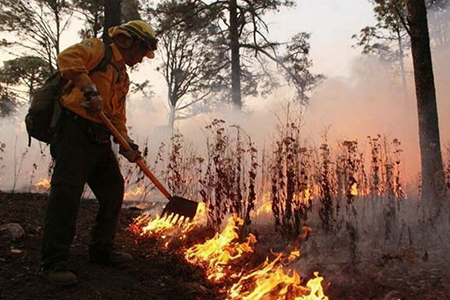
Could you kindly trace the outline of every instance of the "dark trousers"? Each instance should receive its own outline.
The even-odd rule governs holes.
[[[105,137],[104,132],[98,132],[98,125],[70,114],[63,114],[58,126],[57,134],[51,144],[50,149],[52,156],[55,160],[55,166],[51,182],[51,188],[44,221],[41,255],[41,267],[47,268],[67,261],[68,253],[76,231],[76,221],[81,197],[86,183],[89,185],[99,203],[99,208],[95,223],[91,231],[91,242],[89,246],[89,251],[108,254],[113,250],[115,231],[123,199],[124,183],[116,158],[111,148],[111,141]]]

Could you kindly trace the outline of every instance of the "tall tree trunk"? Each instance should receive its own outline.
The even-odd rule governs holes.
[[[60,51],[61,29],[61,22],[60,18],[61,10],[62,10],[60,5],[58,2],[54,2],[53,5],[50,5],[54,15],[56,28],[54,44],[50,43],[49,46],[49,52],[48,50],[49,56],[50,72],[53,73],[54,71],[53,62],[54,62],[56,66],[56,61],[53,61],[52,56],[53,51],[52,46],[54,46],[54,50],[56,55],[55,57],[59,56]]]
[[[406,103],[408,98],[407,86],[406,77],[406,73],[404,63],[404,59],[403,40],[400,31],[397,31],[397,36],[399,51],[399,59],[402,83],[402,88],[404,100],[405,104]]]
[[[170,106],[169,109],[169,120],[168,125],[170,129],[171,135],[173,135],[175,123],[175,119],[176,109],[174,106]]]
[[[438,215],[444,198],[445,188],[445,181],[441,151],[438,118],[434,80],[428,27],[426,6],[424,0],[407,0],[408,15],[408,19],[410,31],[415,80],[419,123],[419,131],[422,171],[422,198],[426,201],[429,206],[430,218]]]
[[[108,35],[108,29],[111,27],[120,25],[121,21],[121,0],[105,0],[104,11],[105,15],[104,22],[104,29],[102,38],[105,43],[110,43],[111,41]]]
[[[100,17],[101,16],[100,11],[100,7],[98,13],[95,13],[93,23],[92,30],[93,28],[93,37],[98,37],[99,33],[99,29]]]
[[[231,58],[231,68],[232,90],[232,103],[235,109],[239,110],[243,109],[242,108],[241,87],[240,76],[241,69],[240,68],[239,40],[239,36],[237,4],[237,0],[230,0],[230,36]]]
[[[177,68],[172,71],[170,81],[168,81],[168,95],[169,111],[170,109],[169,116],[169,125],[171,129],[171,133],[173,134],[174,129],[174,125],[176,117],[177,108],[177,104],[180,99],[179,94],[180,89],[181,85],[180,83],[183,79],[183,72],[181,69]]]
[[[60,52],[60,35],[61,29],[60,18],[59,13],[61,12],[57,10],[57,7],[55,7],[54,11],[56,27],[56,39],[55,44],[56,56],[58,56]]]
[[[170,128],[172,133],[173,133],[175,121],[176,113],[176,106],[179,99],[177,97],[176,91],[172,91],[171,85],[169,85],[168,101],[169,107],[169,119],[168,124]]]

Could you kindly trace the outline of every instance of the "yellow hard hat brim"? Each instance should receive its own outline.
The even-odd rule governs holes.
[[[123,34],[131,38],[132,38],[131,34],[126,30],[118,26],[114,27],[111,27],[108,31],[109,36],[112,38],[116,35],[119,34]],[[154,51],[150,50],[146,53],[146,57],[152,59],[155,57]]]
[[[132,38],[132,36],[128,31],[123,29],[118,26],[115,26],[108,29],[108,34],[110,38],[112,38],[119,34],[123,34],[129,37],[130,38]]]

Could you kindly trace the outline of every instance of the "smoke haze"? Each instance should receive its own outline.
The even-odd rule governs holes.
[[[360,56],[353,60],[349,77],[329,77],[317,88],[311,96],[309,108],[303,109],[291,104],[292,111],[303,111],[303,137],[316,145],[321,145],[323,132],[327,132],[329,142],[331,146],[338,141],[349,140],[358,140],[360,147],[364,149],[368,136],[385,135],[390,139],[397,138],[402,142],[404,174],[411,178],[415,178],[420,170],[417,111],[411,61],[411,57],[405,58],[408,72],[407,77],[408,92],[406,100],[399,84],[395,83],[388,67],[374,57]],[[246,99],[246,111],[238,114],[227,111],[204,115],[176,122],[177,129],[184,135],[187,142],[192,143],[199,152],[204,152],[206,147],[206,134],[204,127],[215,118],[226,120],[226,125],[238,124],[255,140],[258,150],[270,146],[276,134],[276,128],[283,116],[287,104],[294,92],[288,87],[284,87],[267,98]],[[26,111],[25,107],[14,119],[1,119],[1,133],[0,142],[6,144],[0,163],[0,190],[8,191],[13,188],[26,191],[30,189],[30,176],[35,175],[34,183],[47,176],[49,157],[48,149],[34,140],[31,148],[27,148],[28,138],[22,121]],[[156,71],[131,73],[131,79],[139,82],[149,78],[156,93],[153,97],[144,97],[141,93],[129,96],[128,113],[128,123],[132,137],[141,145],[148,141],[150,156],[152,161],[160,142],[168,140],[171,132],[168,126],[168,107],[162,81]],[[450,140],[450,122],[446,116],[450,109],[450,63],[448,59],[449,47],[433,50],[433,62],[439,114],[440,118],[441,143],[444,147]],[[140,71],[150,69],[144,63]],[[44,148],[45,157],[41,156],[40,148]]]

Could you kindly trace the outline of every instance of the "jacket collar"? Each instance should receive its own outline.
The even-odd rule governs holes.
[[[117,47],[114,43],[111,43],[110,45],[112,50],[114,61],[114,62],[118,67],[122,67],[125,66],[125,63],[123,59],[122,55]]]

